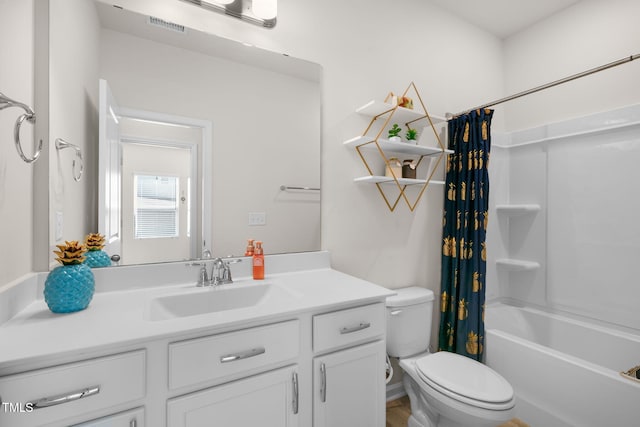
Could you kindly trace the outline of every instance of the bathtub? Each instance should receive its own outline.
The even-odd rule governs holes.
[[[485,327],[486,363],[506,378],[513,386],[517,396],[517,415],[533,426],[566,427],[640,426],[640,382],[621,377],[620,373],[640,364],[640,333],[619,330],[527,307],[518,307],[500,303],[487,304],[485,315]]]

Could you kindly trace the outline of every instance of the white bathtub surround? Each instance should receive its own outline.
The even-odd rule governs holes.
[[[607,425],[638,425],[637,404],[640,400],[640,383],[623,378],[620,373],[640,363],[640,334],[628,329],[624,331],[593,322],[552,313],[539,309],[492,303],[486,309],[486,363],[510,381],[514,387],[518,398],[517,415],[532,425],[599,427]]]
[[[219,425],[261,425],[277,427],[284,425],[355,425],[365,413],[367,426],[384,426],[385,298],[395,292],[331,269],[327,252],[266,256],[266,280],[255,281],[250,277],[251,265],[245,260],[232,266],[235,283],[213,287],[196,287],[198,268],[179,263],[103,269],[95,269],[98,290],[87,310],[68,314],[52,314],[36,292],[38,277],[0,291],[0,302],[6,305],[13,294],[26,292],[32,301],[0,326],[0,342],[11,343],[0,350],[0,393],[5,401],[25,402],[86,389],[93,397],[37,410],[31,414],[0,413],[0,425],[31,427],[45,424],[57,427],[98,419],[112,422],[133,417],[143,425],[189,426],[183,420],[212,420]],[[320,390],[321,380],[329,384]]]
[[[637,273],[633,267],[640,256],[640,240],[635,213],[640,209],[640,203],[636,196],[640,172],[640,104],[494,137],[494,146],[500,154],[499,160],[492,159],[492,200],[490,228],[488,237],[487,298],[509,298],[519,302],[557,309],[640,331],[640,318],[637,314],[637,303],[640,299],[640,288],[631,284],[637,283]],[[536,209],[523,210],[516,216],[514,206],[535,206]]]
[[[494,152],[500,156],[491,160],[492,203],[488,236],[487,299],[494,302],[503,301],[519,306],[540,307],[541,311],[489,304],[486,316],[487,362],[512,383],[519,399],[517,415],[533,425],[576,426],[633,425],[638,423],[635,408],[640,398],[640,384],[622,378],[620,373],[640,364],[640,320],[637,307],[640,296],[635,266],[640,258],[640,240],[636,213],[640,208],[637,193],[640,171],[640,104],[494,137]]]

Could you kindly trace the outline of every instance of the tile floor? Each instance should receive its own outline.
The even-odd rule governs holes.
[[[386,403],[386,427],[407,427],[407,422],[410,415],[410,403],[407,395],[403,397]],[[499,426],[500,427],[529,427],[529,425],[521,420],[515,418]]]

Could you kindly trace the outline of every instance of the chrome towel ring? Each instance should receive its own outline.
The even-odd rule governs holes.
[[[74,172],[73,178],[76,182],[80,181],[83,173],[84,167],[82,154],[81,149],[77,146],[66,141],[58,137],[55,141],[55,146],[57,150],[60,150],[68,148],[73,148],[77,157],[78,157],[80,161],[79,166],[79,170],[76,176],[76,160],[74,159],[72,164],[73,174]]]
[[[42,139],[39,141],[38,146],[32,157],[27,157],[22,150],[22,145],[20,139],[20,131],[22,123],[26,120],[31,123],[35,123],[35,112],[25,104],[14,100],[8,97],[0,92],[0,110],[11,107],[17,107],[22,108],[25,112],[24,114],[20,115],[16,121],[14,128],[14,141],[16,149],[21,159],[27,163],[31,163],[37,160],[40,155],[42,149],[43,143]]]

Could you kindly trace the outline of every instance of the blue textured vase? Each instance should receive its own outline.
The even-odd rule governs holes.
[[[94,277],[90,267],[83,263],[74,265],[65,265],[57,267],[50,272],[45,282],[44,293],[44,298],[50,310],[55,313],[68,313],[83,310],[88,306],[93,296],[95,287]]]
[[[85,264],[92,268],[104,267],[111,266],[111,260],[108,254],[102,250],[90,250],[85,253],[85,259],[84,264]]]

